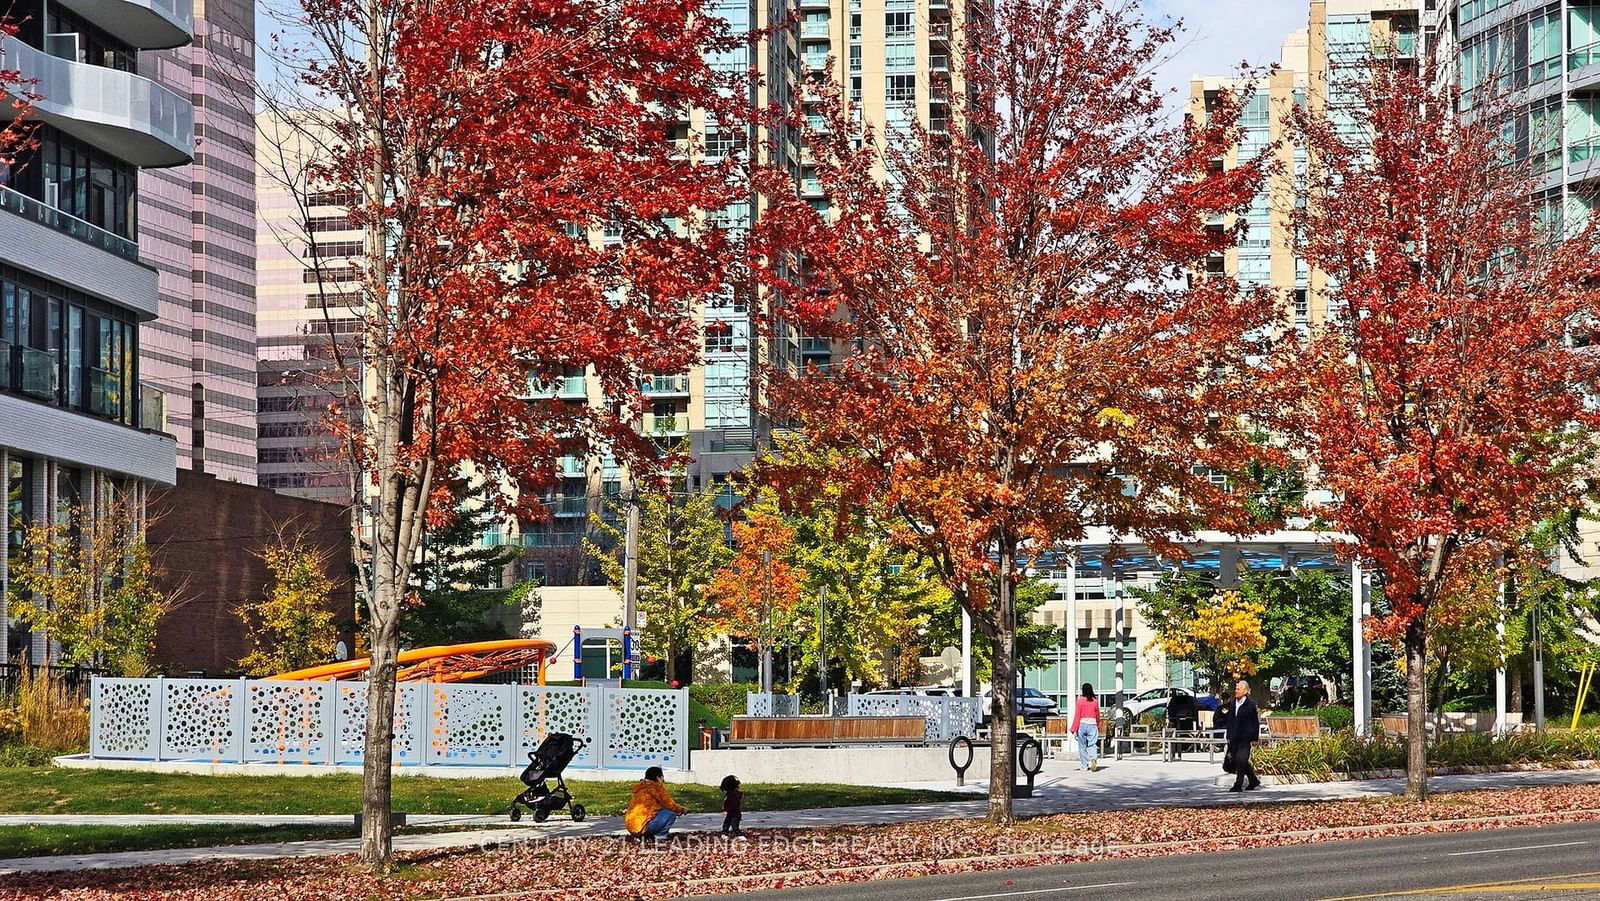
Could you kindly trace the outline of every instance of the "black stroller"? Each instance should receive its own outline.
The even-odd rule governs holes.
[[[545,822],[551,811],[570,806],[571,820],[582,823],[586,816],[586,810],[581,803],[574,803],[561,774],[583,745],[583,741],[569,734],[557,732],[548,734],[536,751],[529,754],[530,763],[519,776],[527,788],[513,800],[509,814],[512,822],[520,821],[522,814],[519,805],[529,807],[535,822]],[[553,778],[556,784],[553,790],[546,781]]]

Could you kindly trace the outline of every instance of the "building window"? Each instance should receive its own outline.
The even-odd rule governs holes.
[[[49,126],[40,126],[34,134],[38,144],[9,172],[8,187],[98,228],[126,239],[136,239],[137,169],[98,148],[80,141]]]
[[[138,425],[136,402],[138,329],[134,314],[68,288],[7,267],[0,267],[0,378],[0,389],[25,395],[60,406],[133,425]]]
[[[308,206],[329,206],[352,207],[360,203],[360,196],[358,192],[353,190],[337,190],[312,192],[307,199]]]
[[[914,102],[916,98],[916,77],[913,73],[909,75],[886,75],[885,98],[890,103],[901,103]]]

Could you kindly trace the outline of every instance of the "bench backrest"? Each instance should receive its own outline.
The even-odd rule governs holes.
[[[1269,734],[1277,736],[1315,736],[1320,734],[1320,720],[1314,716],[1282,716],[1268,715],[1265,720]]]
[[[735,742],[765,741],[822,742],[841,740],[854,741],[887,740],[921,740],[925,737],[926,719],[919,716],[845,717],[802,716],[798,717],[734,717],[730,719],[729,740]]]

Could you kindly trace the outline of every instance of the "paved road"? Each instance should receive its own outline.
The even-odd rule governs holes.
[[[1414,896],[1453,898],[1600,898],[1600,823],[1581,823],[1472,832],[1378,838],[1250,850],[1070,864],[760,893],[751,897],[785,901],[1029,901],[1033,899],[1181,899],[1185,901],[1239,901]]]

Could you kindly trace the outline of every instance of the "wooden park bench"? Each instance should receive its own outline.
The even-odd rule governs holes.
[[[775,717],[736,717],[731,718],[725,747],[788,746],[822,747],[844,745],[895,744],[901,745],[922,744],[926,742],[926,718],[918,716],[831,717],[819,716]]]
[[[1266,733],[1265,739],[1273,742],[1314,740],[1332,731],[1323,727],[1317,716],[1291,716],[1269,715],[1263,718]]]

